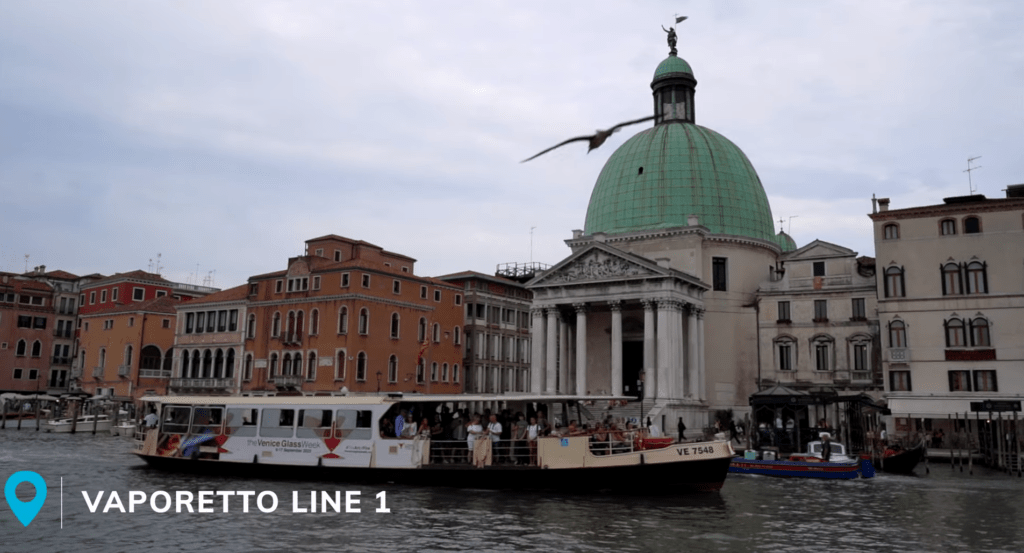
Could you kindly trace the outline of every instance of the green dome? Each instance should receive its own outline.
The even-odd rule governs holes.
[[[667,77],[674,73],[684,73],[689,74],[692,78],[693,74],[690,66],[686,61],[679,57],[671,55],[660,63],[655,72],[653,82]]]
[[[782,253],[787,253],[793,251],[797,249],[797,245],[794,239],[784,231],[780,230],[776,236],[776,243],[778,243],[782,249]]]
[[[657,125],[634,136],[616,150],[604,166],[592,193],[585,222],[585,233],[614,233],[687,226],[689,215],[697,215],[699,224],[718,234],[739,235],[777,243],[767,196],[750,161],[736,145],[715,131],[690,123],[673,122]]]

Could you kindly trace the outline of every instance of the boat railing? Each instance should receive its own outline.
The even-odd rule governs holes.
[[[492,442],[492,464],[525,465],[536,465],[537,449],[536,441],[504,439]],[[430,439],[429,464],[470,464],[472,460],[472,453],[466,440],[442,440]],[[594,434],[589,436],[590,452],[595,455],[607,455],[633,452],[644,448],[643,441],[644,435],[638,431],[622,432],[618,439],[596,439]],[[549,436],[557,439],[562,436]],[[483,437],[477,439],[484,440],[489,438]],[[587,437],[586,433],[578,436]]]

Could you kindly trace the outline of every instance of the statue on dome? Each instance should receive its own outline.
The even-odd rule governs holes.
[[[668,44],[670,48],[670,56],[677,56],[677,51],[676,47],[677,41],[677,35],[673,26],[667,29],[666,30],[662,24],[662,28],[667,34],[667,38]]]

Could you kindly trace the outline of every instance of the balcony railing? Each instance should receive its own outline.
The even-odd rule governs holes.
[[[53,334],[54,337],[63,338],[71,338],[72,332],[72,328],[66,328],[62,329],[54,329]]]
[[[298,375],[276,375],[271,378],[272,382],[279,386],[297,386],[301,385],[302,380],[302,376]]]
[[[52,357],[52,365],[68,365],[71,363],[71,359],[67,357]]]
[[[104,367],[100,366],[99,366],[92,368],[92,377],[95,378],[103,378],[104,371]]]
[[[170,388],[206,389],[220,389],[231,388],[234,384],[235,380],[232,378],[171,378],[169,384]]]
[[[155,369],[141,369],[138,375],[142,378],[151,378],[166,379],[171,377],[171,371],[167,371]]]
[[[910,362],[909,348],[888,348],[889,362],[900,363]]]
[[[130,374],[131,366],[129,365],[119,365],[118,368],[118,375],[121,376],[127,376]]]
[[[77,368],[73,368],[70,373],[71,378],[74,379],[78,379],[82,378],[83,374],[83,373],[82,369]]]
[[[281,339],[284,345],[297,345],[301,344],[302,336],[302,332],[292,332],[290,333],[281,333]]]

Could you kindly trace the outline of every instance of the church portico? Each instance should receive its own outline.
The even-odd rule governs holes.
[[[694,277],[604,244],[596,243],[581,249],[526,285],[534,294],[534,361],[531,374],[534,390],[539,393],[574,393],[582,395],[640,395],[639,382],[644,380],[644,398],[668,404],[693,403],[703,401],[699,380],[698,324],[692,322],[703,309],[702,295],[710,287]]]

